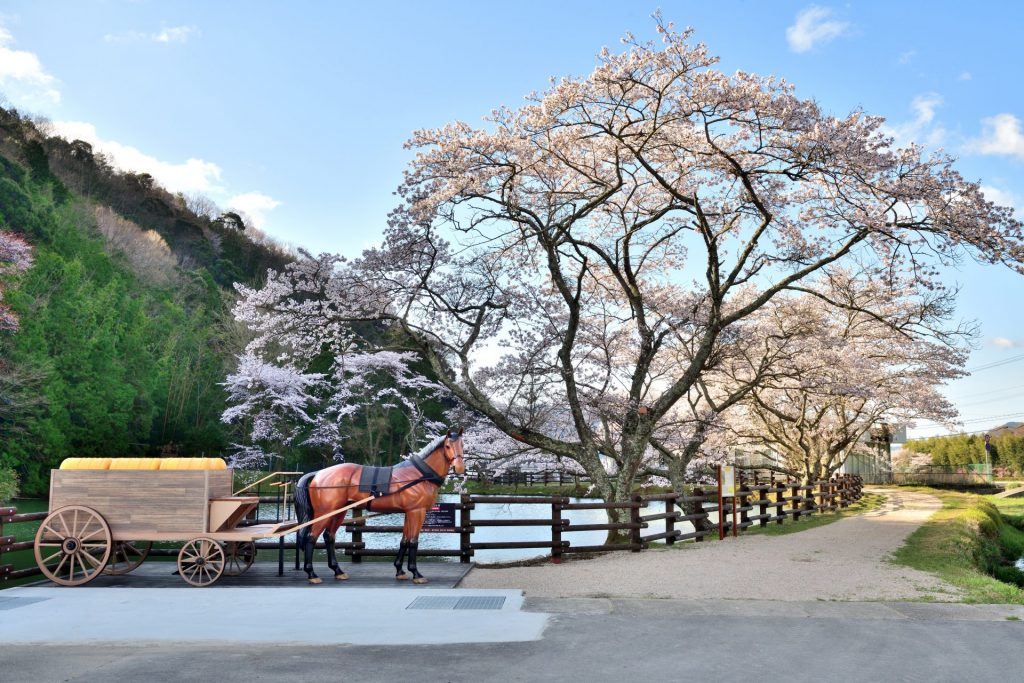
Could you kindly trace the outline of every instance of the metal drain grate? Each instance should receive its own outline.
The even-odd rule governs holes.
[[[464,597],[459,600],[455,607],[458,610],[464,609],[469,610],[500,610],[505,602],[505,596],[475,596],[471,597]]]
[[[504,606],[505,596],[476,596],[458,597],[436,596],[419,596],[408,605],[407,609],[462,610],[499,610]]]

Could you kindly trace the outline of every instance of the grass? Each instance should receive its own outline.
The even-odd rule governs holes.
[[[905,545],[894,554],[894,562],[934,574],[963,591],[963,602],[1024,604],[1024,574],[1013,567],[1013,562],[1024,553],[1024,499],[1004,499],[940,489],[914,487],[910,489],[934,495],[942,501],[943,507],[909,537]]]
[[[786,520],[784,524],[770,523],[766,527],[753,526],[741,532],[744,535],[751,535],[755,534],[777,536],[800,532],[833,523],[844,518],[869,512],[881,506],[886,500],[884,496],[876,494],[865,493],[860,500],[846,508],[842,508],[834,512],[818,513],[809,516],[803,515],[795,523],[790,519]]]

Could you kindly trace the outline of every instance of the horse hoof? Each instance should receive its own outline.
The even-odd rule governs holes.
[[[343,573],[339,573],[334,576],[334,579],[338,581],[348,580],[349,576],[347,574]]]
[[[429,583],[427,579],[423,577],[418,577],[413,579],[413,583],[416,584],[424,584]]]
[[[311,578],[308,580],[309,584],[314,585],[322,583],[322,579],[318,577],[314,577],[316,578]]]
[[[394,578],[398,581],[404,581],[409,579],[409,575],[408,574],[403,572],[402,574],[397,574]]]

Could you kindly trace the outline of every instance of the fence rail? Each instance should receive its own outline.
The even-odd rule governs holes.
[[[691,494],[667,493],[633,496],[631,500],[618,502],[572,502],[565,496],[520,496],[463,494],[455,507],[462,514],[456,527],[444,530],[424,530],[424,533],[446,533],[459,535],[459,547],[455,549],[419,549],[420,556],[458,557],[467,564],[478,550],[515,549],[550,549],[552,561],[557,563],[567,554],[618,551],[640,552],[656,541],[672,544],[689,540],[700,542],[709,537],[717,538],[720,528],[711,518],[721,517],[721,528],[727,534],[732,534],[734,513],[737,533],[756,525],[761,527],[797,520],[801,517],[845,508],[861,498],[863,483],[858,475],[841,475],[830,480],[804,484],[788,481],[760,481],[756,476],[742,478],[736,496],[719,502],[717,490],[694,489]],[[13,565],[4,563],[4,555],[31,550],[33,541],[15,542],[15,535],[4,535],[5,526],[38,521],[48,516],[46,512],[19,514],[15,508],[0,508],[0,582],[41,574],[35,566],[14,571]],[[343,525],[352,540],[335,544],[357,564],[365,557],[394,555],[395,550],[366,548],[364,534],[401,532],[402,527],[369,525],[367,515],[347,519]],[[519,541],[473,541],[476,529],[486,527],[550,527],[550,537],[541,540]],[[484,503],[521,504],[536,506],[530,517],[518,519],[474,519],[475,505]],[[599,523],[574,524],[562,515],[566,510],[601,510],[618,511],[624,520]],[[561,536],[569,531],[624,531],[610,542],[594,545],[575,545]],[[257,549],[279,551],[295,549],[298,564],[297,544],[280,541],[256,542]],[[664,531],[644,534],[650,523],[664,520]],[[177,555],[177,549],[153,548],[151,555]],[[686,533],[676,525],[689,521],[695,530]]]

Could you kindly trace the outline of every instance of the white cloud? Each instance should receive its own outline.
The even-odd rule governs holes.
[[[933,147],[940,146],[945,139],[946,131],[941,125],[935,124],[936,111],[943,103],[942,97],[935,92],[917,96],[911,103],[911,108],[915,115],[911,121],[891,125],[887,124],[883,127],[884,132],[894,138],[897,145],[904,146],[912,142],[923,144]]]
[[[57,105],[60,101],[60,93],[56,86],[58,80],[43,69],[39,58],[32,52],[11,49],[10,45],[14,42],[12,34],[0,24],[0,86],[16,104],[37,105],[43,103]]]
[[[101,152],[108,156],[112,163],[120,169],[137,173],[148,173],[170,192],[217,192],[223,190],[218,185],[221,178],[221,169],[217,164],[200,159],[191,158],[181,163],[173,163],[157,159],[131,146],[114,141],[102,139],[97,132],[94,125],[83,122],[60,121],[53,124],[56,132],[69,140],[80,139],[90,143],[96,152]]]
[[[997,347],[1007,349],[1016,348],[1021,345],[1017,342],[1008,338],[1002,337],[996,337],[992,339],[992,344]]]
[[[152,42],[168,44],[173,43],[183,43],[188,41],[190,37],[200,35],[199,28],[192,26],[178,26],[176,27],[166,27],[156,32],[148,32],[132,30],[119,33],[104,35],[104,41],[112,43],[131,42]]]
[[[973,76],[972,76],[971,72],[965,70],[959,74],[958,79],[960,81],[967,81],[972,80]]]
[[[1016,156],[1019,160],[1024,161],[1024,134],[1021,129],[1021,120],[1009,113],[1001,113],[982,120],[982,133],[980,137],[968,141],[966,148],[970,151],[982,154]]]
[[[828,19],[832,16],[833,10],[812,5],[798,13],[795,23],[786,29],[786,37],[791,49],[799,54],[809,51],[817,45],[828,42],[846,33],[850,26],[850,23]]]
[[[1010,207],[1019,213],[1024,206],[1016,194],[995,187],[982,185],[980,188],[986,199],[998,205]]]
[[[909,64],[917,54],[917,50],[910,50],[900,54],[898,61],[899,64],[904,65]]]
[[[260,229],[266,224],[266,213],[281,205],[281,202],[259,192],[249,192],[234,196],[227,201],[227,206],[234,211],[244,213],[250,220],[253,226]]]

